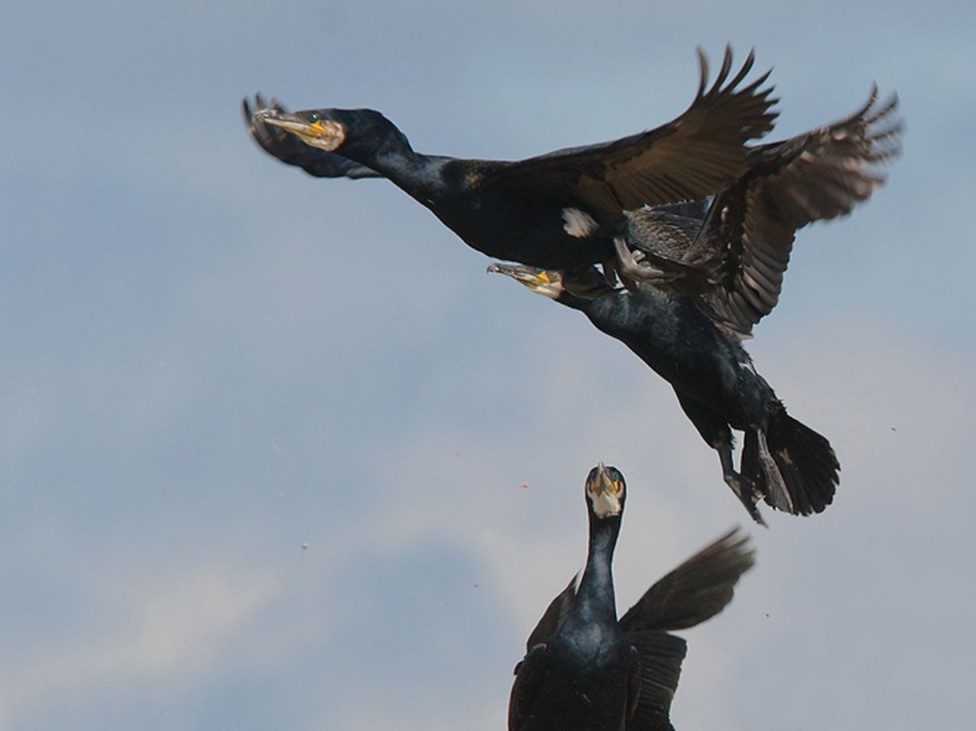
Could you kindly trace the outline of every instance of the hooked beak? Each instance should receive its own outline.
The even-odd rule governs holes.
[[[597,467],[597,472],[594,484],[595,490],[601,494],[606,495],[611,495],[616,493],[616,488],[604,464],[600,462]]]
[[[334,150],[342,144],[345,138],[345,131],[340,123],[330,120],[319,120],[309,123],[305,114],[301,113],[295,114],[283,112],[273,109],[265,109],[256,113],[255,117],[262,123],[277,127],[297,136],[304,142],[309,145],[330,151]]]
[[[550,278],[545,270],[540,269],[523,265],[504,264],[495,262],[488,266],[487,272],[503,274],[512,278],[529,287],[537,287],[546,284],[550,282]]]

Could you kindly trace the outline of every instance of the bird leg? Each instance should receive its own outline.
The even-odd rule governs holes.
[[[756,507],[756,499],[753,481],[749,478],[734,470],[732,447],[731,441],[724,441],[713,446],[719,454],[724,480],[741,502],[755,522],[766,527],[767,525]]]
[[[614,237],[614,246],[616,254],[617,264],[621,277],[636,284],[647,282],[653,284],[662,284],[673,280],[674,275],[655,267],[648,262],[644,253],[640,251],[633,251],[629,249],[623,237]]]

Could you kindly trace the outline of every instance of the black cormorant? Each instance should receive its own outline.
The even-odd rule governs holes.
[[[876,86],[862,108],[844,120],[790,139],[752,148],[747,171],[707,206],[690,204],[625,211],[615,243],[625,280],[647,282],[677,294],[698,294],[718,322],[745,337],[753,325],[774,308],[779,296],[796,231],[814,221],[831,219],[851,213],[854,205],[867,199],[884,180],[878,168],[898,152],[901,123],[891,116],[898,104],[895,94],[879,105]],[[629,253],[628,244],[638,249]]]
[[[422,204],[468,244],[491,257],[566,271],[613,260],[612,236],[614,223],[623,211],[647,204],[660,204],[699,199],[715,194],[744,171],[750,150],[745,144],[771,130],[776,114],[770,88],[760,89],[769,73],[742,85],[755,60],[752,53],[731,80],[732,56],[727,48],[722,66],[712,86],[707,86],[708,66],[700,50],[701,83],[691,106],[676,119],[655,129],[610,142],[562,150],[516,162],[460,159],[415,153],[404,134],[380,113],[372,110],[319,109],[289,113],[273,99],[269,107],[258,94],[253,112],[246,98],[243,103],[244,117],[256,142],[268,153],[317,177],[386,177]]]
[[[852,116],[833,125],[782,142],[755,148],[749,170],[708,205],[701,204],[636,209],[623,215],[615,242],[625,279],[645,280],[630,290],[613,290],[594,268],[575,274],[572,292],[566,289],[562,272],[495,263],[488,270],[509,275],[535,291],[586,314],[596,327],[622,342],[673,386],[682,408],[707,443],[719,453],[724,478],[757,522],[763,522],[754,503],[759,496],[776,509],[799,515],[821,512],[832,501],[840,467],[827,439],[790,417],[768,383],[757,372],[740,342],[777,301],[796,229],[812,221],[847,213],[884,181],[875,167],[897,151],[898,124],[889,122],[895,98],[876,109],[874,92],[867,105]],[[734,471],[732,428],[745,432],[740,471]]]
[[[600,464],[589,473],[584,490],[589,522],[589,547],[585,569],[551,603],[527,641],[527,654],[516,667],[509,709],[509,731],[565,731],[569,729],[612,731],[672,731],[668,714],[686,651],[685,640],[666,632],[692,627],[719,613],[732,598],[735,583],[755,562],[747,539],[734,530],[699,552],[654,584],[627,613],[617,620],[611,562],[622,519],[626,486],[620,471]]]

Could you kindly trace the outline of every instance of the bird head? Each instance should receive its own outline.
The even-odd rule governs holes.
[[[553,270],[546,270],[522,265],[494,263],[488,267],[488,273],[498,273],[506,275],[516,280],[534,292],[553,299],[558,299],[565,289],[561,272]]]
[[[370,155],[391,142],[398,146],[410,148],[405,136],[379,112],[368,109],[347,110],[330,108],[290,112],[268,107],[256,113],[256,118],[265,124],[277,127],[296,136],[307,145],[330,152],[336,152],[358,161],[364,155]]]
[[[617,516],[622,513],[625,499],[626,487],[623,475],[614,467],[605,465],[601,462],[590,471],[585,483],[585,492],[588,503],[596,517],[600,519]]]

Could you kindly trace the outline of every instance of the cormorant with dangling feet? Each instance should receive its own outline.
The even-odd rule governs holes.
[[[595,269],[575,273],[572,291],[565,286],[563,272],[495,263],[488,270],[508,275],[536,292],[582,312],[602,331],[619,340],[673,386],[681,407],[704,439],[719,454],[724,479],[757,522],[763,522],[755,504],[758,496],[777,509],[801,516],[822,511],[833,499],[840,467],[828,440],[789,416],[770,386],[756,371],[741,341],[777,303],[796,230],[812,221],[846,214],[884,181],[876,168],[897,152],[898,124],[889,118],[897,103],[894,98],[877,108],[875,92],[856,114],[828,127],[781,142],[754,148],[751,167],[708,205],[644,208],[625,213],[614,241],[622,275],[632,291],[612,289]],[[746,433],[739,472],[734,469],[732,428]]]

